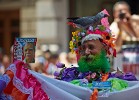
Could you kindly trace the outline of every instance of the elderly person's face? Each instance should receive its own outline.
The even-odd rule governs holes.
[[[78,59],[79,70],[82,72],[92,71],[93,72],[108,72],[109,70],[109,63],[106,57],[106,52],[105,50],[106,46],[105,46],[98,40],[88,40],[84,42],[82,46],[84,48],[82,48],[83,50],[81,51],[84,51],[84,54],[82,55],[81,56],[79,60]]]
[[[91,55],[95,55],[100,53],[103,48],[104,50],[104,47],[102,43],[98,40],[87,40],[89,41],[85,41],[82,46],[83,55],[86,56]]]
[[[35,56],[35,54],[34,45],[31,43],[27,43],[24,47],[24,55],[27,62],[28,60],[30,64],[31,63]]]

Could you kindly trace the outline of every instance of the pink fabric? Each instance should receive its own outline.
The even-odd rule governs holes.
[[[47,94],[42,90],[41,85],[37,80],[36,78],[32,76],[33,75],[28,73],[28,69],[23,66],[25,66],[27,65],[23,63],[25,62],[17,61],[15,62],[17,71],[16,72],[16,77],[20,79],[23,83],[25,88],[29,89],[31,86],[33,89],[33,100],[49,100]]]

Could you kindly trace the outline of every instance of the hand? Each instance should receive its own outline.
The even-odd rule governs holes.
[[[122,30],[126,32],[130,37],[136,37],[135,30],[134,32],[133,28],[131,24],[130,17],[126,17],[122,19],[118,19],[116,20],[118,24],[119,30],[122,31]]]

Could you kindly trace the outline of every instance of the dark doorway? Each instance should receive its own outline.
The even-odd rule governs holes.
[[[6,54],[10,54],[10,48],[13,44],[14,43],[14,39],[15,37],[19,37],[20,33],[19,26],[20,28],[19,22],[20,24],[19,20],[20,22],[19,17],[19,10],[0,10],[0,48],[1,46],[4,50]]]

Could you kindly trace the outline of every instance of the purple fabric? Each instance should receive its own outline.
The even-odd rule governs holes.
[[[120,74],[112,73],[109,74],[109,78],[117,78],[129,81],[137,81],[137,79],[133,73],[129,72],[129,73]]]
[[[0,81],[0,94],[1,94],[3,90],[4,90],[6,86],[6,82],[1,80]]]
[[[73,67],[71,68],[66,68],[63,70],[61,79],[65,81],[69,81],[67,82],[74,80],[72,79],[77,79],[77,77],[79,73],[79,70],[78,72],[77,67]]]
[[[65,66],[65,64],[59,62],[55,65],[59,68],[64,68]]]
[[[65,81],[69,82],[76,79],[82,79],[87,78],[89,82],[92,82],[92,80],[96,80],[96,81],[100,80],[100,78],[96,73],[96,77],[92,78],[93,71],[92,73],[91,71],[83,73],[79,72],[77,67],[65,68],[65,67],[59,72],[61,73],[55,72],[54,75],[56,79]]]
[[[55,71],[54,73],[54,77],[55,75],[56,77],[60,75],[60,72]]]

